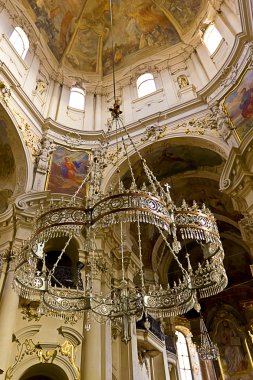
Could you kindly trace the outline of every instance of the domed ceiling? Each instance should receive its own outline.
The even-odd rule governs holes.
[[[59,62],[73,69],[88,73],[99,73],[105,75],[111,71],[112,60],[110,29],[109,0],[23,0],[31,13],[36,25],[46,40],[52,52]],[[115,62],[116,68],[124,67],[161,50],[176,44],[181,41],[180,36],[189,30],[206,4],[208,0],[113,0],[113,35],[115,46]]]

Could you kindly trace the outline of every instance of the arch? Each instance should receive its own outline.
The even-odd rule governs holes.
[[[230,151],[228,145],[219,139],[212,136],[186,136],[185,135],[177,136],[179,135],[162,138],[157,142],[150,141],[146,141],[142,143],[141,147],[137,147],[143,157],[147,156],[150,152],[150,150],[156,148],[157,145],[162,148],[167,146],[174,145],[187,145],[193,147],[197,147],[207,149],[216,153],[223,159],[227,160]],[[114,184],[114,182],[117,177],[117,170],[116,165],[108,165],[108,169],[105,174],[104,178],[102,181],[102,187],[104,191],[108,191],[109,187]],[[122,176],[127,172],[128,168],[128,159],[124,156],[119,164],[121,175]],[[131,149],[128,153],[130,160],[132,165],[136,164],[139,159],[134,149]]]
[[[0,124],[5,131],[6,131],[7,137],[11,143],[11,148],[15,164],[15,171],[16,175],[15,182],[15,187],[12,196],[16,196],[23,193],[31,188],[33,179],[33,164],[31,159],[31,155],[20,133],[16,120],[13,116],[8,108],[5,108],[2,103],[0,106]]]
[[[24,372],[20,378],[20,380],[68,380],[68,377],[63,369],[56,365],[52,363],[49,364],[51,365],[41,363],[40,364],[36,364],[30,367]]]
[[[11,371],[11,375],[13,376],[13,379],[24,380],[29,380],[29,376],[39,375],[39,374],[50,377],[54,380],[76,380],[77,374],[75,369],[68,357],[64,356],[57,355],[52,363],[39,363],[38,357],[35,353],[34,355],[26,355],[23,360],[13,367]],[[51,368],[52,372],[49,372]]]
[[[13,31],[9,39],[12,45],[20,56],[24,59],[29,49],[29,40],[26,34],[22,28],[18,26],[13,30]]]
[[[46,263],[47,268],[50,272],[54,267],[54,269],[52,279],[52,284],[57,286],[61,284],[67,287],[74,288],[78,286],[79,290],[83,288],[83,283],[81,277],[81,269],[83,268],[83,264],[79,260],[79,256],[78,243],[73,237],[69,243],[66,247],[65,251],[61,257],[59,264],[55,267],[54,266],[62,252],[63,248],[64,248],[67,241],[67,237],[55,237],[48,240],[45,245]],[[38,269],[42,271],[42,262],[39,262]]]

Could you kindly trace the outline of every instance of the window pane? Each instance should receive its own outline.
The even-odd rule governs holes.
[[[153,80],[154,79],[152,74],[150,73],[146,73],[144,74],[139,77],[138,78],[136,82],[138,88],[144,81],[150,80]]]
[[[24,59],[29,48],[29,42],[28,38],[26,34],[20,27],[16,27],[12,33],[9,40],[19,55]]]
[[[191,369],[189,360],[188,356],[184,356],[183,359],[184,357],[184,368],[187,369]]]
[[[145,73],[138,78],[136,82],[137,88],[138,97],[141,97],[149,94],[155,91],[156,91],[156,87],[154,79],[153,74],[149,73]]]
[[[80,110],[84,110],[85,103],[85,99],[84,90],[80,88],[74,87],[71,90],[69,102],[69,107],[71,107]]]
[[[186,380],[192,380],[192,376],[191,371],[187,370],[189,371],[185,371],[185,375],[187,376],[185,376]]]
[[[222,37],[221,35],[215,26],[216,25],[210,24],[212,25],[209,25],[204,34],[203,39],[206,46],[210,53],[211,54],[213,54],[219,45],[222,39]]]
[[[177,349],[179,366],[180,372],[181,380],[192,380],[192,373],[190,364],[189,355],[187,344],[185,337],[181,332],[177,331],[176,330],[177,340]]]
[[[156,91],[156,89],[155,84],[153,80],[149,80],[144,82],[139,86],[138,91],[138,95],[139,97],[147,95],[155,91]]]

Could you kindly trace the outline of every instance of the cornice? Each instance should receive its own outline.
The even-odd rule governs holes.
[[[214,100],[220,99],[224,95],[224,91],[223,93],[221,87],[218,95],[212,96],[215,91],[219,88],[221,83],[230,71],[233,66],[236,65],[245,50],[247,51],[250,49],[250,45],[245,44],[249,41],[247,35],[242,33],[236,36],[235,41],[232,49],[228,57],[225,62],[220,69],[213,78],[209,81],[207,85],[202,88],[201,90],[197,91],[197,95],[203,99],[206,99],[209,104],[213,104]],[[229,89],[228,87],[226,93]]]

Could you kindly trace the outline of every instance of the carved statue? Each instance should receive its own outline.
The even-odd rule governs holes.
[[[47,87],[47,83],[41,79],[38,79],[36,83],[36,87],[35,90],[41,95],[43,95],[46,91]]]
[[[46,133],[42,136],[41,143],[41,147],[38,154],[37,159],[37,170],[38,168],[41,172],[46,173],[48,169],[48,165],[50,158],[52,151],[53,153],[54,148],[54,144],[52,139],[48,137]]]
[[[177,77],[177,81],[180,89],[184,88],[188,86],[189,86],[189,81],[186,75],[181,75]]]
[[[217,123],[217,130],[220,136],[221,137],[226,141],[230,135],[232,130],[230,121],[223,109],[220,106],[218,102],[216,102],[212,108],[212,112],[215,119]]]

